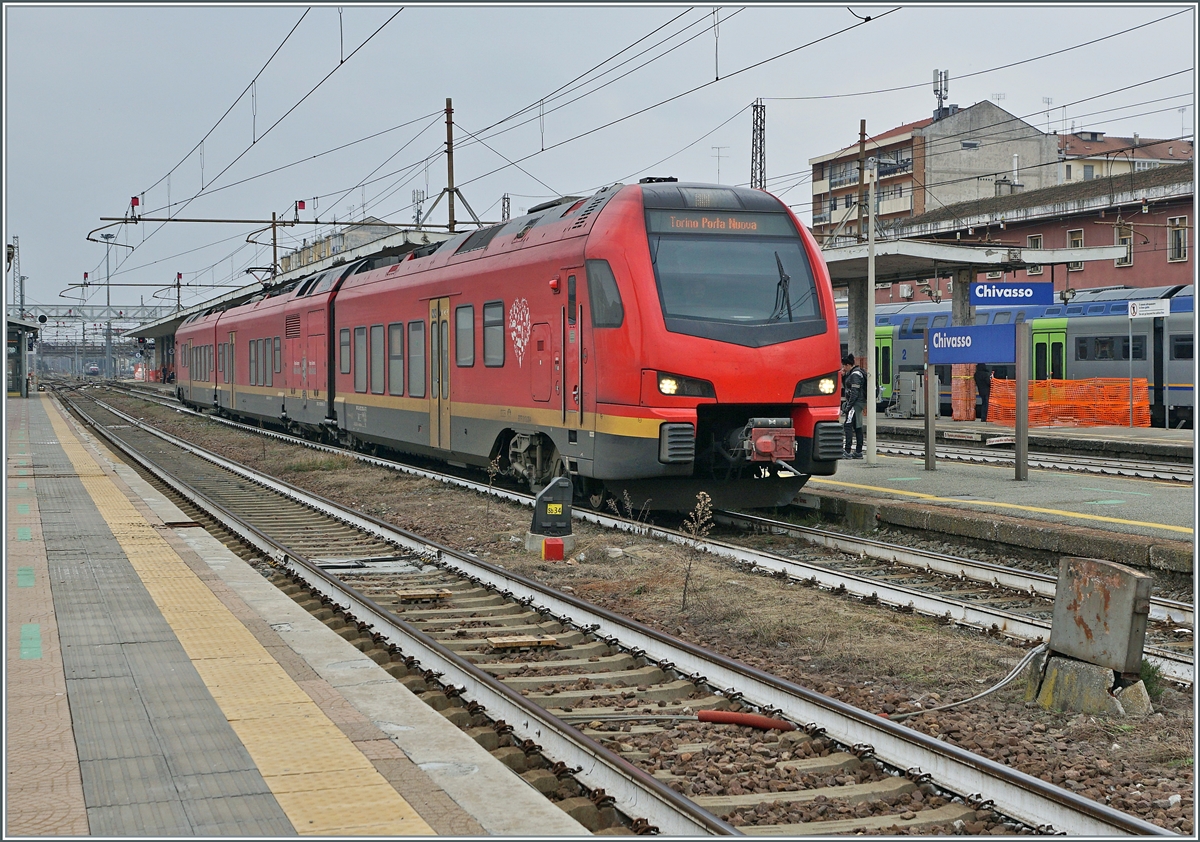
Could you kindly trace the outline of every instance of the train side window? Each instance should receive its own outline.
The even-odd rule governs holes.
[[[1016,315],[1015,322],[1017,325],[1026,321],[1026,311],[1018,311]]]
[[[576,324],[577,318],[576,302],[577,300],[577,280],[576,275],[568,275],[567,288],[568,286],[568,302],[567,307],[568,323],[572,325]]]
[[[354,351],[353,358],[354,380],[354,388],[356,392],[366,393],[367,389],[367,334],[365,326],[361,326],[354,329]]]
[[[620,327],[623,323],[623,306],[618,286],[608,261],[604,260],[586,260],[586,276],[593,327]]]
[[[503,302],[488,302],[483,305],[483,349],[485,366],[492,367],[499,367],[504,365],[504,307]]]
[[[370,391],[374,394],[383,394],[386,359],[384,343],[384,325],[371,325],[370,332]]]
[[[425,398],[425,325],[423,321],[411,321],[408,327],[409,340],[408,351],[409,396],[416,398]]]
[[[225,343],[218,343],[218,369],[224,373],[225,368]]]
[[[389,393],[395,395],[402,395],[404,391],[404,327],[403,323],[388,324]]]
[[[249,386],[257,385],[257,370],[256,366],[257,354],[256,342],[253,340],[248,341],[248,357],[250,380]]]
[[[1047,308],[1043,315],[1045,317],[1052,317],[1061,316],[1063,310],[1062,306],[1053,306]]]
[[[933,318],[932,327],[933,329],[944,327],[948,324],[948,316],[944,315],[938,315]]]
[[[1092,340],[1093,346],[1094,354],[1091,358],[1097,360],[1111,360],[1115,359],[1115,344],[1114,337],[1097,337]],[[1122,358],[1127,360],[1127,354],[1124,353],[1124,348],[1125,342],[1122,342]]]
[[[975,325],[984,325],[988,324],[989,314],[985,313],[977,313],[975,319]]]
[[[257,340],[258,350],[258,361],[259,371],[258,375],[259,385],[266,385],[266,376],[267,360],[265,350],[265,343],[263,339]]]
[[[273,374],[276,368],[274,344],[272,338],[268,337],[263,340],[266,364],[265,365],[265,385],[269,386],[273,386]]]
[[[994,314],[992,324],[996,325],[1009,323],[1012,315],[1011,311],[1004,311]]]
[[[474,365],[474,326],[473,305],[464,305],[456,308],[455,313],[455,326],[456,364],[461,367],[469,367]]]
[[[1063,379],[1064,375],[1064,343],[1059,341],[1055,341],[1051,343],[1051,370],[1050,375],[1052,379]]]
[[[911,320],[910,318],[904,318],[904,319],[901,325],[899,333],[902,335],[909,333],[909,327]]]
[[[1076,337],[1075,354],[1076,361],[1085,361],[1090,359],[1089,350],[1089,338],[1085,337]]]
[[[1102,314],[1105,310],[1105,304],[1093,304],[1088,306],[1086,311],[1088,315]]]
[[[279,373],[281,372],[281,338],[277,336],[273,338],[274,358],[274,372]]]
[[[922,316],[915,319],[913,325],[913,332],[914,336],[924,336],[929,320],[929,316]]]
[[[1171,347],[1170,358],[1174,360],[1193,360],[1193,334],[1187,335],[1177,335],[1171,337]]]
[[[339,331],[340,374],[349,374],[351,369],[350,341],[350,329],[344,328]]]

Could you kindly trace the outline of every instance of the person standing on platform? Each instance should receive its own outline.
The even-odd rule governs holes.
[[[987,418],[990,392],[991,371],[989,366],[985,363],[981,363],[976,366],[974,374],[974,380],[976,388],[981,400],[981,407],[977,420],[986,422]]]
[[[863,459],[864,428],[864,418],[866,407],[866,372],[856,364],[854,354],[847,353],[843,358],[843,398],[841,406],[844,429],[844,447],[842,458]],[[852,443],[856,445],[853,453],[851,449]]]

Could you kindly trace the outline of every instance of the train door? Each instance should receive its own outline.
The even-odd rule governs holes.
[[[430,373],[429,406],[431,446],[446,450],[451,449],[450,359],[449,338],[449,322],[450,306],[448,298],[430,299],[429,320],[430,351],[429,355]]]
[[[887,402],[891,401],[893,387],[892,380],[892,359],[893,347],[892,343],[893,333],[891,325],[875,327],[875,367],[876,381],[881,401]]]
[[[321,405],[327,397],[322,389],[326,387],[328,378],[326,340],[326,313],[324,309],[311,309],[308,314],[308,346],[306,355],[307,379],[310,397]]]
[[[229,407],[234,411],[237,407],[237,393],[235,381],[235,364],[236,332],[230,331],[228,335],[228,345],[223,356],[224,370],[222,374],[224,381],[228,386],[229,392]]]
[[[564,268],[561,273],[566,279],[567,301],[562,313],[563,382],[562,397],[562,421],[568,429],[576,430],[585,428],[585,391],[590,400],[591,379],[586,376],[590,342],[589,321],[586,317],[586,277],[583,265]]]
[[[1152,319],[1153,327],[1151,338],[1152,379],[1150,383],[1151,426],[1158,426],[1161,418],[1164,426],[1169,426],[1165,413],[1166,387],[1167,380],[1164,354],[1164,324],[1166,319],[1157,317]]]
[[[530,374],[531,397],[536,401],[549,402],[553,391],[554,375],[554,353],[551,330],[549,323],[537,323],[532,326],[529,345],[531,367]]]
[[[1031,374],[1033,380],[1058,379],[1065,379],[1066,319],[1038,319],[1031,322],[1033,342],[1033,370]]]

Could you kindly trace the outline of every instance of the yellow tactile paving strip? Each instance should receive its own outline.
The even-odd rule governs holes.
[[[66,683],[57,630],[46,553],[32,475],[26,405],[11,399],[8,405],[6,469],[6,556],[5,567],[7,648],[6,655],[6,746],[7,773],[5,787],[6,836],[87,836],[89,829],[78,758],[66,692]],[[21,657],[22,626],[37,624],[40,638],[40,657]],[[18,539],[18,529],[29,529],[28,538]]]
[[[72,433],[56,409],[46,407],[60,443],[119,544],[298,833],[305,835],[434,835],[434,831],[398,793],[309,696],[286,673],[252,634],[193,572],[103,472]]]

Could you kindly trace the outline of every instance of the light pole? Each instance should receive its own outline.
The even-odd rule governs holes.
[[[102,233],[101,237],[106,240],[106,312],[105,355],[105,379],[113,379],[115,374],[112,358],[111,337],[111,297],[110,274],[110,260],[111,242],[115,237],[115,233]]]

